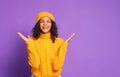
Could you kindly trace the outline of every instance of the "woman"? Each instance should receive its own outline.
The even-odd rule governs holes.
[[[47,12],[42,12],[38,13],[38,14],[36,18],[36,23],[32,31],[33,31],[33,32],[32,36],[25,37],[22,33],[18,32],[18,35],[26,42],[28,51],[28,62],[31,67],[32,76],[35,77],[60,77],[60,76],[62,69],[62,65],[63,67],[66,51],[66,50],[68,43],[70,40],[74,35],[74,32],[65,42],[62,38],[58,37],[57,27],[55,21],[54,22],[54,17],[51,13]]]

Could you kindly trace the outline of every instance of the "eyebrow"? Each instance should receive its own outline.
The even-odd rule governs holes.
[[[39,20],[42,21],[46,21],[43,19]],[[52,21],[49,19],[45,20],[48,21]]]

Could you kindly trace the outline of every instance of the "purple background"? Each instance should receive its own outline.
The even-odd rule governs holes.
[[[40,11],[49,11],[53,13],[55,17],[55,20],[58,26],[59,32],[59,36],[63,38],[63,39],[67,39],[71,33],[75,32],[76,36],[71,40],[68,47],[68,51],[66,57],[62,73],[62,77],[120,77],[120,0],[58,0],[5,0],[0,0],[0,77],[30,77],[30,67],[27,62],[27,55],[25,42],[22,40],[20,38],[17,34],[18,31],[22,32],[26,36],[31,34],[31,30],[33,27],[35,23],[36,14]]]

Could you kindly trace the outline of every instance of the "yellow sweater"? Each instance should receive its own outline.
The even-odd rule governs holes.
[[[27,41],[28,57],[28,61],[29,65],[33,68],[31,70],[32,74],[33,74],[37,77],[59,77],[60,74],[62,70],[62,67],[64,63],[65,56],[68,43],[69,42],[64,41],[63,39],[58,37],[58,39],[57,37],[54,43],[53,43],[50,37],[50,33],[46,33],[48,34],[41,34],[39,38],[37,39],[31,38]]]

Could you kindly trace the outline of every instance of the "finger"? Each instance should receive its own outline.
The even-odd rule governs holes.
[[[30,38],[29,34],[28,37],[29,38]]]
[[[71,40],[75,34],[76,33],[72,33],[68,39],[69,40]]]
[[[68,39],[66,41],[68,42],[72,39],[75,34],[76,33],[72,33]]]
[[[25,41],[27,41],[27,39],[22,33],[18,32],[18,35]]]
[[[71,39],[72,39],[75,34],[76,33],[72,33],[70,37],[68,38]]]

